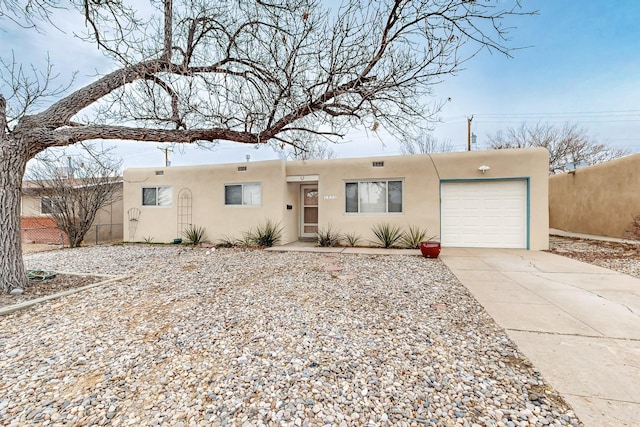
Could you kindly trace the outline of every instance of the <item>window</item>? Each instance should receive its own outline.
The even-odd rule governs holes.
[[[56,206],[53,202],[51,198],[47,198],[46,197],[42,198],[40,202],[41,202],[41,214],[49,214],[60,213],[58,206]]]
[[[225,205],[242,205],[259,206],[261,203],[261,184],[257,183],[252,183],[250,184],[243,184],[225,185]]]
[[[403,182],[398,180],[393,181],[370,181],[348,182],[345,185],[346,213],[402,213],[403,186]]]
[[[162,187],[142,187],[142,206],[172,206],[172,187],[168,186],[164,186]]]

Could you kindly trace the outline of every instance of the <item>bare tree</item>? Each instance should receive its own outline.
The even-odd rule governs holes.
[[[454,150],[454,148],[450,140],[445,140],[441,141],[429,133],[421,133],[417,135],[406,137],[400,140],[400,146],[402,153],[407,155],[422,154],[441,152],[450,152]]]
[[[508,17],[524,14],[517,0],[480,2],[465,0],[399,0],[379,1],[345,0],[335,9],[317,0],[285,0],[276,2],[261,0],[170,0],[142,2],[119,0],[13,0],[0,3],[0,19],[12,19],[25,27],[55,25],[61,8],[70,4],[85,20],[84,38],[99,48],[114,64],[113,70],[67,95],[59,96],[66,88],[54,85],[52,69],[23,69],[15,58],[3,57],[0,79],[0,288],[7,291],[26,282],[19,240],[19,215],[20,183],[27,161],[46,148],[97,139],[187,143],[203,143],[225,140],[254,145],[273,144],[296,145],[292,135],[303,131],[310,138],[337,139],[354,126],[376,130],[380,126],[402,135],[430,118],[437,106],[427,106],[424,99],[443,76],[456,72],[464,62],[484,49],[509,54],[507,39]]]
[[[312,141],[307,144],[297,144],[293,146],[284,147],[278,154],[280,158],[291,160],[308,160],[331,159],[336,157],[335,151],[325,143]]]
[[[70,246],[75,247],[79,246],[93,223],[99,211],[104,207],[120,198],[121,194],[118,189],[122,182],[119,177],[122,161],[111,155],[108,150],[96,150],[93,146],[85,146],[86,151],[69,157],[64,153],[55,156],[45,151],[35,158],[37,163],[26,171],[25,178],[29,180],[29,188],[40,196],[46,199],[50,205],[50,214],[59,229],[66,234]]]
[[[508,128],[506,132],[500,131],[493,135],[488,136],[491,149],[542,147],[548,149],[550,156],[549,170],[550,174],[562,173],[568,170],[568,166],[582,164],[591,165],[621,157],[630,154],[625,150],[612,148],[606,144],[597,142],[589,137],[586,130],[574,124],[565,123],[562,127],[557,127],[547,123],[539,123],[531,127],[524,122],[517,128]]]

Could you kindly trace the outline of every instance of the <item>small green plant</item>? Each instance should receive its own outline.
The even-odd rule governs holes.
[[[205,228],[191,224],[181,233],[189,243],[193,245],[197,245],[202,242],[205,238]]]
[[[385,248],[390,248],[400,240],[403,234],[401,230],[398,226],[392,226],[386,223],[375,225],[372,230],[374,234],[378,240],[381,246]]]
[[[250,231],[245,235],[245,239],[254,245],[264,247],[270,247],[276,244],[281,240],[282,228],[280,224],[267,219],[266,223],[259,225],[254,229]]]
[[[330,224],[325,228],[319,228],[317,233],[317,237],[318,245],[322,247],[327,247],[338,246],[342,238],[339,232],[337,231]]]
[[[349,232],[351,233],[345,233],[343,237],[348,246],[353,247],[357,245],[357,244],[361,239],[361,237],[353,232]]]
[[[400,239],[401,244],[405,247],[411,249],[418,249],[420,246],[420,242],[424,241],[426,236],[426,229],[422,229],[417,226],[410,225],[408,230],[403,233]]]
[[[143,242],[147,244],[152,244],[154,239],[154,237],[150,236],[146,237],[143,237]]]
[[[238,245],[239,244],[238,240],[232,237],[227,235],[223,235],[218,241],[216,245],[218,247],[226,248],[230,248]]]
[[[251,230],[243,233],[242,237],[236,240],[235,243],[236,246],[244,247],[248,247],[253,246],[257,243],[255,243],[256,238],[252,231]]]

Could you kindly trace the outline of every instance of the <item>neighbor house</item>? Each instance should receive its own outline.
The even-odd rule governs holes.
[[[22,185],[21,208],[21,238],[24,243],[55,244],[68,244],[65,234],[58,228],[51,214],[55,207],[51,200],[49,191],[39,183],[25,180]],[[122,196],[123,186],[121,181],[117,183],[117,187],[111,202],[99,210],[89,232],[85,236],[85,243],[95,243],[121,241],[123,236],[122,230],[123,204]],[[79,180],[78,185],[83,185]]]
[[[640,216],[640,154],[632,155],[549,177],[549,186],[550,227],[566,231],[611,237],[640,239],[640,235],[630,234],[633,219]]]
[[[166,242],[182,237],[183,230],[191,224],[204,227],[209,241],[241,237],[244,232],[268,220],[278,222],[283,230],[282,243],[315,238],[318,228],[330,227],[337,232],[359,235],[364,246],[376,241],[371,228],[381,224],[394,225],[406,230],[410,225],[425,228],[446,247],[478,247],[548,249],[548,153],[545,149],[533,148],[417,155],[301,161],[280,160],[209,165],[126,169],[124,173],[124,240]]]

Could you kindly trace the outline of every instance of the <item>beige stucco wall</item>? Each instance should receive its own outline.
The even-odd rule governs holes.
[[[440,227],[440,180],[466,180],[512,178],[528,178],[530,187],[530,249],[548,249],[548,153],[546,149],[523,149],[444,153],[425,155],[378,157],[372,158],[322,160],[289,162],[287,166],[287,175],[319,175],[319,224],[326,227],[329,223],[339,231],[356,233],[362,237],[362,245],[376,240],[371,230],[376,224],[388,223],[405,229],[412,225],[427,229],[428,235],[439,237]],[[404,180],[403,213],[365,214],[345,213],[345,180],[368,180],[377,178],[391,179],[396,178]],[[490,169],[485,175],[477,169],[482,165],[489,165]],[[292,203],[298,216],[299,202],[291,198],[288,203]],[[372,167],[374,161],[384,161],[384,167]],[[297,195],[295,188],[290,194]]]
[[[193,195],[193,224],[205,227],[210,241],[216,241],[224,235],[238,237],[251,227],[268,219],[279,221],[284,228],[283,243],[297,240],[299,235],[300,209],[300,185],[311,183],[297,178],[318,175],[319,205],[319,224],[321,228],[330,225],[339,232],[360,234],[364,245],[375,240],[371,228],[377,224],[388,223],[405,229],[410,225],[426,228],[429,234],[438,237],[440,230],[440,180],[460,180],[528,178],[530,191],[530,249],[548,249],[548,152],[544,149],[517,149],[423,155],[358,158],[305,161],[272,161],[184,167],[129,169],[124,174],[125,183],[124,204],[125,241],[139,241],[151,236],[157,242],[168,242],[177,237],[177,197],[181,188],[189,188]],[[365,214],[345,213],[345,180],[399,179],[403,181],[403,213]],[[258,182],[262,183],[262,207],[224,206],[224,184],[247,183]],[[173,203],[171,207],[141,207],[142,187],[173,185]],[[140,209],[140,217],[135,226],[128,218],[132,209]],[[477,169],[483,164],[491,167],[485,175]],[[238,173],[237,166],[247,166],[247,171]],[[374,162],[384,162],[384,167],[372,167]],[[156,175],[154,171],[162,171],[165,175]],[[287,176],[295,181],[287,183]]]
[[[640,215],[640,153],[604,163],[579,169],[574,172],[551,176],[549,182],[550,227],[567,231],[597,235],[623,238],[634,216]]]
[[[41,215],[41,198],[42,197],[24,194],[21,197],[21,216],[26,217],[40,216]]]
[[[91,228],[85,236],[84,242],[87,244],[95,244],[97,239],[97,243],[101,243],[118,241],[122,241],[123,237],[123,214],[124,210],[123,197],[123,186],[121,183],[114,193],[112,202],[97,212],[96,217]]]
[[[127,169],[124,173],[125,188],[124,195],[124,241],[140,241],[152,237],[154,242],[171,242],[174,238],[183,237],[178,229],[178,198],[181,190],[185,189],[191,191],[192,207],[191,224],[205,228],[207,239],[214,242],[225,236],[239,238],[253,226],[264,223],[267,219],[283,223],[285,208],[285,162],[280,160],[274,161],[194,166]],[[224,206],[224,184],[261,183],[262,197],[262,206]],[[172,186],[172,206],[142,206],[142,187]],[[138,221],[131,220],[135,214],[132,209],[139,209]],[[246,171],[238,171],[238,167],[247,167]],[[156,172],[164,173],[157,176]]]

